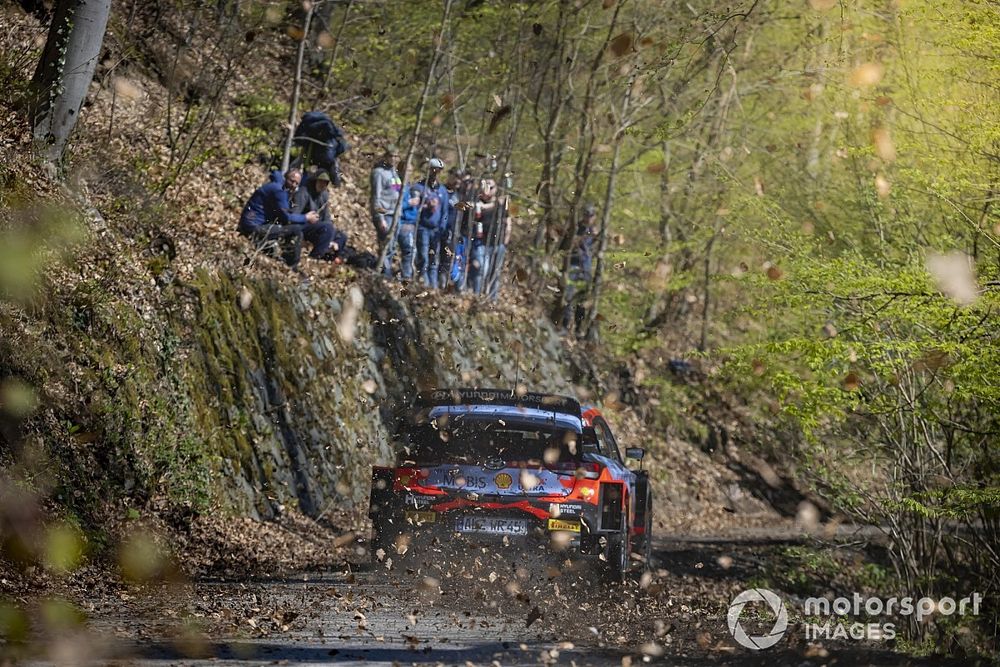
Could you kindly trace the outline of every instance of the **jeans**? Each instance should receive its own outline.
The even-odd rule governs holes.
[[[488,267],[488,283],[485,289],[491,300],[497,300],[499,291],[506,250],[505,244],[500,244],[493,249],[492,265]]]
[[[400,266],[400,275],[402,280],[410,280],[413,275],[413,261],[415,241],[415,225],[411,224],[400,224],[397,234],[397,241],[401,251]],[[388,255],[390,266],[391,268],[391,255]]]
[[[438,243],[438,230],[418,226],[416,237],[417,243],[416,270],[424,284],[435,289],[438,283],[439,261],[439,255],[436,251]]]
[[[280,242],[282,249],[282,255],[286,265],[294,267],[299,263],[306,224],[290,224],[286,225],[272,224],[264,224],[259,226],[242,225],[238,228],[239,233],[251,239],[257,244],[267,241],[275,240]]]
[[[314,246],[309,256],[318,259],[323,257],[330,249],[332,243],[340,236],[347,237],[341,232],[337,232],[331,222],[318,222],[310,224],[303,225],[303,233],[304,239],[310,242]],[[338,243],[340,249],[343,248],[344,243]]]
[[[436,286],[444,290],[449,285],[451,267],[453,260],[453,255],[447,233],[439,233],[436,245],[436,250],[438,270]]]
[[[385,243],[389,228],[392,220],[390,215],[373,212],[372,215],[373,224],[380,247]],[[382,272],[387,277],[392,277],[392,262],[396,248],[396,239],[391,239],[386,253],[386,257]]]
[[[568,330],[571,323],[575,324],[578,336],[580,327],[586,313],[582,302],[586,294],[587,284],[590,274],[579,267],[571,266],[567,284],[565,297],[566,305],[563,312],[561,326]]]
[[[485,275],[488,269],[488,260],[486,252],[486,246],[482,242],[474,241],[472,247],[470,258],[466,287],[472,289],[475,294],[481,294],[482,292]]]

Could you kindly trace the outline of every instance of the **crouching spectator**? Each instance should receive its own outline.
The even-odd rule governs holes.
[[[307,179],[306,183],[295,192],[292,201],[292,211],[298,214],[315,213],[319,219],[305,225],[303,232],[304,239],[313,245],[309,257],[316,259],[335,260],[339,252],[345,248],[347,241],[346,234],[334,227],[330,211],[329,188],[331,177],[324,169]]]
[[[239,233],[250,238],[256,243],[273,240],[281,242],[283,246],[283,258],[288,266],[297,267],[300,258],[302,242],[306,226],[316,223],[320,216],[317,212],[294,213],[289,202],[289,195],[297,190],[301,181],[301,173],[297,170],[290,170],[283,175],[281,171],[272,171],[269,182],[260,187],[253,193],[243,209],[238,227]]]

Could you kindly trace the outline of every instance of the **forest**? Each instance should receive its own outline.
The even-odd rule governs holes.
[[[821,542],[786,548],[756,583],[817,595],[840,589],[936,598],[980,593],[986,601],[979,618],[903,619],[896,651],[909,655],[995,656],[1000,607],[1000,141],[1000,4],[995,0],[323,0],[115,1],[59,0],[0,4],[0,212],[0,447],[4,568],[28,596],[47,547],[9,546],[28,517],[10,508],[28,494],[40,516],[73,529],[55,534],[95,562],[116,556],[114,544],[139,514],[169,534],[223,508],[228,471],[249,467],[245,452],[208,429],[253,424],[239,405],[237,377],[253,354],[200,363],[194,349],[224,350],[205,322],[256,335],[206,305],[216,297],[256,315],[266,296],[252,279],[294,292],[292,278],[277,261],[251,258],[235,228],[244,202],[272,169],[288,165],[291,132],[305,111],[324,111],[344,130],[352,147],[340,158],[345,182],[330,191],[334,221],[359,249],[382,252],[368,213],[368,172],[390,144],[400,149],[402,182],[421,180],[431,157],[497,183],[512,229],[498,300],[402,290],[416,330],[464,312],[422,359],[421,374],[480,334],[485,348],[516,321],[553,330],[573,372],[565,385],[633,418],[658,464],[658,489],[702,479],[682,466],[724,468],[806,534],[828,525],[866,526],[876,555],[838,561]],[[358,270],[306,267],[312,285],[337,296],[337,311],[377,302],[364,325],[382,345],[386,303]],[[596,209],[592,272],[574,276],[571,256],[587,206]],[[303,416],[303,431],[361,434],[335,404]],[[506,378],[508,363],[473,361],[456,377],[482,387]],[[377,388],[344,393],[384,399],[421,385],[383,367]],[[327,296],[260,315],[263,320],[318,317]],[[520,373],[540,352],[524,337],[506,346]],[[357,500],[354,478],[330,483],[338,512]],[[80,84],[63,67],[80,49],[91,70]],[[19,603],[3,604],[0,634],[13,634]],[[273,354],[291,369],[299,354],[287,339]],[[691,463],[671,463],[673,441],[688,443]],[[279,383],[289,396],[306,386],[287,378]],[[790,489],[794,502],[774,500]]]

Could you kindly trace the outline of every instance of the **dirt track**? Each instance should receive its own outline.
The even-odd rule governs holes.
[[[274,578],[204,580],[130,599],[124,606],[120,599],[93,599],[89,625],[90,633],[86,655],[111,657],[149,664],[211,664],[216,662],[379,664],[497,664],[638,665],[643,662],[690,665],[727,664],[791,665],[940,664],[944,662],[907,659],[883,645],[859,643],[807,644],[794,623],[777,647],[757,652],[737,646],[725,625],[729,599],[747,586],[771,548],[790,544],[794,537],[747,534],[737,538],[689,538],[657,541],[655,576],[622,584],[588,584],[568,573],[537,566],[520,570],[506,559],[483,553],[479,565],[448,563],[445,556],[431,570],[408,570],[400,565],[392,577],[383,570],[360,566],[340,572],[312,572]]]

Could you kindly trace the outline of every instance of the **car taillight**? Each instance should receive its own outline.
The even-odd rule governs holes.
[[[395,483],[393,486],[396,491],[407,490],[412,490],[427,493],[434,495],[444,493],[435,486],[427,484],[426,481],[429,477],[430,473],[427,469],[419,468],[402,467],[396,469]]]
[[[555,462],[546,466],[548,470],[552,471],[558,474],[572,474],[578,479],[598,479],[600,476],[601,468],[599,464],[591,462],[585,462],[581,463],[573,462]]]
[[[622,484],[616,483],[601,483],[599,492],[600,530],[605,531],[616,531],[622,529],[622,503],[623,495]]]

